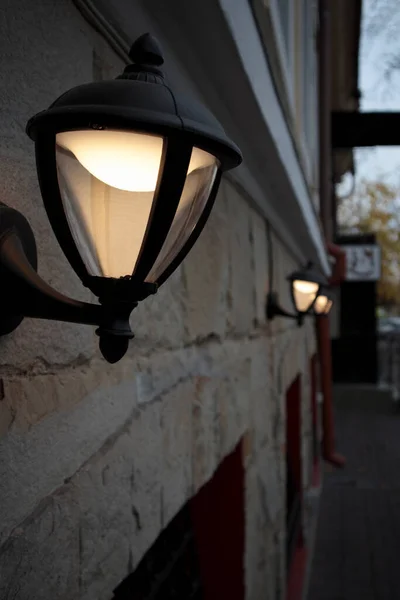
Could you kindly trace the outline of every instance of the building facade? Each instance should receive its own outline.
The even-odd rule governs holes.
[[[287,275],[311,260],[329,277],[330,266],[321,219],[320,54],[318,36],[325,2],[286,0],[168,0],[59,0],[17,0],[0,3],[0,139],[2,195],[0,200],[21,211],[30,221],[38,242],[40,275],[60,291],[81,299],[89,299],[59,248],[46,217],[37,182],[32,143],[23,131],[27,120],[69,88],[85,82],[116,77],[126,63],[129,42],[148,30],[155,34],[165,50],[165,70],[170,83],[206,103],[244,153],[244,164],[223,180],[213,213],[194,249],[170,280],[132,313],[135,338],[124,361],[110,366],[100,357],[93,328],[65,323],[26,319],[14,333],[0,339],[0,594],[1,600],[110,600],[115,598],[167,598],[160,573],[176,573],[165,580],[172,597],[192,597],[170,591],[184,580],[172,567],[186,573],[199,598],[224,597],[277,600],[299,592],[291,578],[294,563],[309,560],[313,525],[306,501],[313,487],[318,451],[317,411],[318,361],[314,317],[307,318],[301,328],[291,319],[265,320],[266,291],[277,291],[282,306],[292,309]],[[185,539],[190,529],[198,567],[185,570],[174,556],[176,541]],[[161,550],[160,538],[170,527],[176,527]],[[175,553],[188,558],[192,545]],[[178,520],[189,509],[190,519]]]

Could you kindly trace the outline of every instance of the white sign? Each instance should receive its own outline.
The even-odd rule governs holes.
[[[381,251],[379,246],[375,244],[356,244],[352,245],[344,245],[340,247],[346,252],[346,281],[375,281],[379,280],[381,273]]]

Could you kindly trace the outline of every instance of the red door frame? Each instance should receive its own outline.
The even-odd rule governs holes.
[[[302,519],[303,493],[302,458],[301,429],[301,377],[299,374],[294,380],[288,389],[286,395],[286,450],[287,456],[300,502],[300,519]],[[286,600],[301,600],[305,574],[307,558],[307,549],[305,545],[302,527],[302,522],[299,523],[300,529],[291,561],[288,567],[288,576],[287,583]]]
[[[317,354],[314,354],[310,361],[311,398],[312,431],[313,448],[312,449],[312,486],[317,487],[320,482],[320,463],[319,440],[318,415],[318,381],[317,377],[318,369],[318,359]]]
[[[288,389],[286,395],[286,449],[287,455],[291,468],[296,488],[302,500],[302,464],[301,441],[301,379],[299,374],[294,380]]]

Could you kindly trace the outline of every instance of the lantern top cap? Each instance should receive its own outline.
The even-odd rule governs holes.
[[[234,142],[227,136],[222,126],[208,108],[195,99],[174,91],[165,81],[163,72],[160,68],[164,61],[163,55],[158,41],[151,35],[147,33],[137,39],[132,45],[129,56],[133,62],[116,79],[93,82],[71,88],[54,101],[49,108],[35,115],[28,121],[26,132],[34,141],[65,131],[88,129],[109,129],[129,131],[138,131],[165,137],[179,137],[183,144],[195,146],[208,152],[217,158],[222,172],[234,168],[242,162],[241,152]]]
[[[149,33],[145,33],[136,40],[132,45],[129,53],[129,57],[136,65],[147,65],[160,66],[164,63],[164,59],[161,47],[157,39]]]
[[[321,286],[328,286],[328,280],[320,271],[316,269],[312,261],[309,261],[305,268],[298,270],[291,274],[288,279],[292,282],[296,280],[306,281],[315,283]]]

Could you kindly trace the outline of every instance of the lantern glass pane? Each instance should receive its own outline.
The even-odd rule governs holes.
[[[314,311],[318,314],[322,314],[326,312],[326,309],[329,301],[327,296],[325,295],[318,295],[315,301],[314,306]]]
[[[156,282],[182,249],[188,240],[204,210],[211,193],[219,165],[217,159],[212,155],[194,146],[192,153],[184,186],[174,219],[169,232],[155,263],[146,279],[149,282]]]
[[[325,309],[324,314],[328,314],[330,311],[332,307],[333,303],[333,301],[328,299],[327,305],[326,305]]]
[[[318,284],[313,282],[301,280],[294,280],[292,284],[293,286],[293,294],[296,310],[304,313],[308,311],[312,305],[316,297],[319,288]]]
[[[157,184],[163,150],[164,141],[162,137],[123,131],[95,130],[60,132],[56,136],[56,156],[59,186],[64,209],[73,238],[90,275],[116,278],[133,274],[148,222]]]

